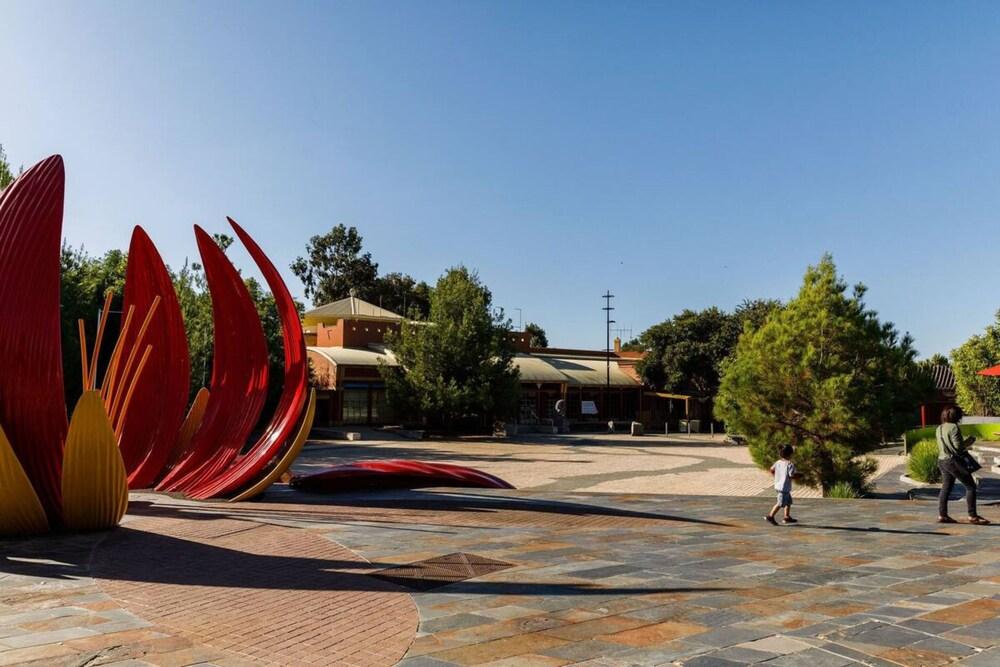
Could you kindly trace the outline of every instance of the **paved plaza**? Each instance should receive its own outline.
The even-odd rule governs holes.
[[[766,475],[751,469],[745,450],[703,437],[621,439],[585,437],[514,442],[315,442],[296,466],[302,472],[343,459],[406,456],[473,465],[506,477],[522,488],[515,491],[431,490],[332,496],[307,495],[278,484],[257,503],[194,503],[163,495],[134,493],[124,526],[106,533],[0,541],[0,666],[193,665],[315,665],[437,667],[456,665],[680,665],[695,667],[759,664],[780,667],[1000,665],[1000,527],[939,526],[932,501],[822,499],[799,495],[795,508],[800,525],[772,527],[761,519],[770,504]],[[902,458],[888,451],[879,457],[889,480],[897,474]],[[685,474],[702,479],[698,494],[682,493],[692,482]],[[630,493],[594,491],[620,484],[635,487]],[[998,507],[986,504],[982,514],[1000,521]],[[653,486],[670,482],[673,493],[653,493]],[[704,485],[730,470],[730,482]]]
[[[375,432],[365,432],[363,441],[313,440],[295,465],[298,473],[307,473],[335,463],[372,459],[404,458],[472,466],[505,479],[519,489],[543,492],[633,493],[748,496],[771,495],[771,476],[754,465],[745,446],[727,445],[722,435],[694,434],[648,435],[638,438],[623,434],[577,434],[570,436],[523,436],[508,439],[468,438],[457,440],[409,440]],[[875,453],[881,476],[902,465],[903,460],[896,449]],[[802,488],[796,494],[802,497],[819,497],[818,490]]]

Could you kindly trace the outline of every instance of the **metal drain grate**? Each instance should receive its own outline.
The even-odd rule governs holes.
[[[384,569],[374,572],[370,576],[415,590],[424,591],[481,576],[513,567],[513,564],[468,553],[454,553],[408,564]]]

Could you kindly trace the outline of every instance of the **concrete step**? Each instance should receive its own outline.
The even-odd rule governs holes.
[[[976,452],[982,452],[988,454],[1000,456],[1000,444],[977,444],[972,445],[971,451]]]

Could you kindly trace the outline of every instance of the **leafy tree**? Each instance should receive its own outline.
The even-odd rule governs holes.
[[[782,307],[781,301],[771,299],[756,299],[752,300],[746,299],[735,308],[734,315],[738,330],[737,337],[747,329],[756,330],[763,326],[770,315]]]
[[[5,154],[2,144],[0,144],[0,193],[16,178],[7,160],[6,152]]]
[[[326,234],[311,237],[307,245],[307,257],[298,257],[291,265],[292,270],[305,286],[305,295],[312,299],[314,305],[320,305],[347,297],[353,288],[359,297],[368,300],[373,292],[379,265],[373,261],[370,253],[361,253],[363,239],[357,228],[338,224]]]
[[[529,346],[537,348],[548,348],[548,342],[545,330],[539,325],[529,321],[524,327],[524,332],[530,334],[530,339]]]
[[[408,275],[395,272],[377,278],[369,293],[361,297],[386,309],[416,319],[425,319],[429,313],[431,288],[425,281],[418,282]]]
[[[429,323],[404,322],[398,333],[386,337],[399,365],[398,369],[382,364],[380,371],[385,379],[389,406],[398,415],[421,416],[428,425],[452,431],[460,427],[484,428],[515,414],[518,406],[519,384],[518,373],[512,362],[514,351],[509,338],[510,324],[501,311],[493,312],[491,293],[473,272],[461,266],[449,270],[440,278],[431,295]]]
[[[639,338],[634,338],[622,344],[622,351],[630,351],[641,352],[647,350],[641,342]]]
[[[857,285],[849,296],[847,284],[838,276],[831,256],[824,256],[817,266],[808,268],[799,294],[782,309],[775,311],[757,331],[748,330],[740,339],[734,355],[725,363],[715,410],[717,418],[727,421],[727,430],[746,436],[754,462],[766,469],[776,457],[777,447],[788,442],[796,447],[796,463],[806,484],[823,488],[825,494],[836,482],[849,482],[858,490],[874,470],[874,460],[857,458],[907,428],[920,401],[934,392],[926,375],[918,369],[910,335],[900,336],[891,323],[883,323],[864,305],[865,286]]]
[[[408,275],[396,272],[378,276],[378,263],[373,261],[370,253],[362,253],[363,239],[357,228],[339,224],[324,235],[313,236],[306,247],[307,257],[299,257],[291,265],[292,270],[305,286],[305,294],[317,306],[349,296],[353,292],[357,297],[391,311],[417,319],[427,318],[429,310],[431,288],[425,281],[418,282]]]
[[[944,355],[939,353],[935,353],[928,358],[920,361],[919,363],[928,367],[941,366],[951,366],[950,360]]]
[[[951,353],[956,383],[957,400],[962,409],[971,414],[994,415],[1000,414],[1000,378],[980,376],[977,371],[1000,364],[1000,311],[997,311],[995,322],[987,326],[983,333],[974,335]]]
[[[640,335],[638,348],[648,350],[647,355],[637,366],[647,384],[669,391],[712,397],[718,389],[721,365],[732,353],[740,336],[746,327],[757,329],[780,304],[770,300],[745,301],[731,314],[714,307],[699,311],[686,310],[666,321],[651,327]]]

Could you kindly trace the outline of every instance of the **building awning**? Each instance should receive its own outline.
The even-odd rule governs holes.
[[[693,397],[689,395],[684,395],[661,392],[653,391],[648,391],[644,394],[661,398],[670,399],[684,400],[686,401]]]
[[[608,382],[606,360],[602,358],[583,358],[564,356],[533,354],[516,354],[513,361],[520,374],[521,381],[527,383],[558,383],[570,386],[585,386],[594,387],[605,386]],[[610,365],[610,386],[621,387],[637,388],[641,384],[623,371],[617,361],[611,360]]]
[[[987,376],[1000,376],[1000,365],[984,369],[977,372],[978,375]]]
[[[382,346],[373,346],[368,348],[322,347],[309,346],[307,350],[336,365],[377,367],[382,361],[389,366],[397,366],[397,361],[393,354]]]

